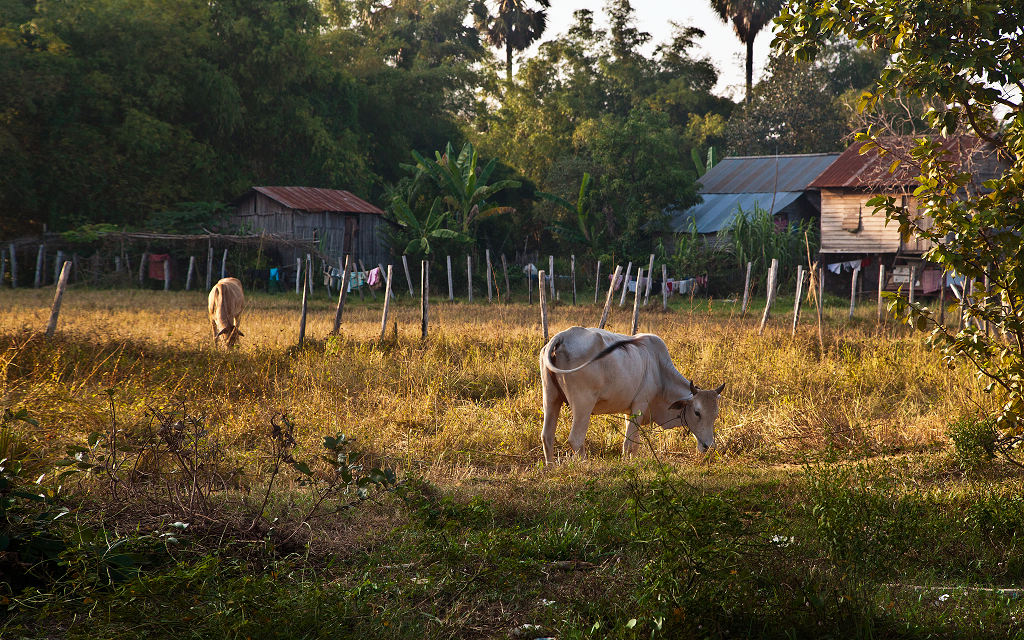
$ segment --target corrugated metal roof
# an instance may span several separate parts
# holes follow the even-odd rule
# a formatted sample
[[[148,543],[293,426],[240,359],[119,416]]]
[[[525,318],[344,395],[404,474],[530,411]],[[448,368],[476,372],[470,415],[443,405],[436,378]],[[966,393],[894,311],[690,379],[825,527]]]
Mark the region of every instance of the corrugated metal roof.
[[[331,189],[304,187],[277,187],[257,186],[252,189],[263,194],[288,207],[313,213],[326,212],[384,214],[383,210],[359,198],[348,191]]]
[[[865,143],[859,141],[847,149],[827,168],[808,185],[812,188],[883,188],[906,187],[916,185],[919,172],[916,167],[900,164],[893,172],[889,171],[896,157],[891,154],[881,157],[875,148],[861,155],[860,150]],[[951,158],[958,158],[964,171],[972,171],[978,184],[998,173],[998,163],[993,149],[988,143],[974,136],[957,136],[943,139],[941,143]],[[915,145],[913,138],[891,138],[881,141],[888,148],[902,148],[908,151]]]
[[[684,211],[670,211],[671,219],[669,225],[672,231],[679,233],[690,232],[690,219],[695,219],[698,233],[716,233],[730,225],[740,209],[748,215],[754,212],[756,205],[765,211],[771,208],[773,216],[804,194],[803,190],[774,193],[703,194],[703,202]]]
[[[840,153],[821,153],[817,154],[793,154],[773,156],[744,156],[724,158],[699,179],[701,194],[722,193],[761,193],[802,191],[808,188],[808,184],[839,157]]]

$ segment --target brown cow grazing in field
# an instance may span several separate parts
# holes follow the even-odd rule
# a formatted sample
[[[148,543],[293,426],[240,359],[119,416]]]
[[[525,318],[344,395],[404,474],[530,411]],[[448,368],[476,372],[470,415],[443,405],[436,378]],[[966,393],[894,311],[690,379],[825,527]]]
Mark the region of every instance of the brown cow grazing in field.
[[[546,463],[554,462],[554,434],[562,404],[569,404],[572,415],[569,443],[576,455],[585,456],[585,437],[592,414],[627,413],[623,456],[634,453],[641,442],[637,433],[639,426],[653,422],[666,429],[686,427],[697,441],[698,449],[703,452],[714,445],[714,423],[718,414],[718,398],[726,384],[712,390],[702,390],[680,374],[673,364],[664,341],[653,333],[628,336],[593,328],[573,327],[557,334],[541,349],[540,358],[544,416],[541,436]]]
[[[244,307],[244,297],[242,285],[238,279],[231,277],[219,280],[211,289],[208,300],[208,308],[209,316],[213,329],[214,343],[216,347],[219,337],[226,334],[225,343],[229,348],[235,345],[239,336],[244,336],[239,327],[240,317]]]

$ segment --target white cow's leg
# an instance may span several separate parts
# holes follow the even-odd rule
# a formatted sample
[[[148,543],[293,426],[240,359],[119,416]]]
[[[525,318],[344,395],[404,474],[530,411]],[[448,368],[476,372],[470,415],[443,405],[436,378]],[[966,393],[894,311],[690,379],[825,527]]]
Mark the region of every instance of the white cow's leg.
[[[639,433],[639,426],[636,417],[632,415],[627,415],[625,419],[625,434],[622,451],[624,457],[634,454],[638,450],[641,443],[641,439]]]
[[[591,417],[592,406],[582,410],[578,408],[572,408],[572,424],[568,440],[570,445],[577,456],[581,458],[586,458],[585,439]]]
[[[544,454],[546,463],[550,464],[555,462],[554,449],[554,439],[559,415],[561,408],[564,403],[564,398],[556,382],[549,373],[543,372],[543,409],[544,415],[541,436]]]

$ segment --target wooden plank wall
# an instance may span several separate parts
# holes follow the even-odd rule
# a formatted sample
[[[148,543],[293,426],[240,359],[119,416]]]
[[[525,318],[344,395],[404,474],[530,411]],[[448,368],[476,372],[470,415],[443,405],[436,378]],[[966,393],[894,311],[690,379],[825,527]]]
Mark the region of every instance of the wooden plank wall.
[[[884,213],[874,213],[873,207],[866,206],[866,203],[874,194],[854,193],[847,193],[829,190],[821,190],[821,253],[896,253],[900,248],[900,240],[898,226],[894,223],[887,224]],[[858,229],[855,231],[844,230],[844,221],[856,220],[859,212],[860,225],[848,225]]]

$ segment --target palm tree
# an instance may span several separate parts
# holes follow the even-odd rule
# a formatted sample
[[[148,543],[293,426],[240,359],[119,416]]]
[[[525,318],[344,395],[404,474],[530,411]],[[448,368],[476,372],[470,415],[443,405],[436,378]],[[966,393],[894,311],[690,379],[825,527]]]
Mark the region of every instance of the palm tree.
[[[528,8],[526,0],[495,0],[496,13],[492,16],[483,0],[477,0],[472,7],[476,25],[490,45],[496,48],[504,48],[506,56],[506,80],[511,80],[513,51],[523,51],[542,36],[546,28],[547,20],[546,9],[550,7],[550,0],[535,0],[540,9]]]
[[[746,92],[745,101],[749,102],[751,97],[753,65],[753,46],[756,35],[780,13],[784,0],[711,0],[711,5],[723,21],[727,23],[731,21],[737,36],[746,46]]]

